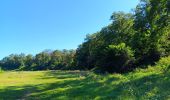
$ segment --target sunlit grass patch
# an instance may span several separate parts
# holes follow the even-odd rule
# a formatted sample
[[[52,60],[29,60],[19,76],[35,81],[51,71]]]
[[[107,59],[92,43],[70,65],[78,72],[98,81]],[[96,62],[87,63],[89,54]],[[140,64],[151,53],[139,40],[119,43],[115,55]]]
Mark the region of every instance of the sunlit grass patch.
[[[124,74],[104,74],[100,75],[87,71],[24,71],[16,72],[18,71],[0,73],[0,99],[17,100],[15,99],[42,100],[52,99],[54,100],[58,99],[65,100],[69,99],[70,100],[87,100],[91,99],[100,100],[112,99],[119,100],[143,100],[150,99],[165,100],[170,99],[170,71],[164,72],[160,66],[156,65],[153,67],[149,67],[146,69],[137,69],[136,71]]]

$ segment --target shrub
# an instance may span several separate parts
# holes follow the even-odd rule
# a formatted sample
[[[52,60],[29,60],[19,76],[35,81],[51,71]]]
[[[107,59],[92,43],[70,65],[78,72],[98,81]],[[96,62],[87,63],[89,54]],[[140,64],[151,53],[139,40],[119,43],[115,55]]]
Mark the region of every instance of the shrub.
[[[161,68],[161,71],[162,69],[164,73],[165,73],[169,72],[170,68],[170,56],[166,57],[161,58],[158,62],[157,61],[155,67],[157,67]]]
[[[134,61],[134,54],[130,47],[126,46],[126,44],[125,43],[121,43],[117,45],[110,45],[105,49],[104,50],[100,60],[99,59],[98,65],[100,69],[108,72],[125,72],[131,69],[131,67]]]
[[[164,67],[166,67],[170,66],[170,56],[162,58],[156,63],[156,65]]]

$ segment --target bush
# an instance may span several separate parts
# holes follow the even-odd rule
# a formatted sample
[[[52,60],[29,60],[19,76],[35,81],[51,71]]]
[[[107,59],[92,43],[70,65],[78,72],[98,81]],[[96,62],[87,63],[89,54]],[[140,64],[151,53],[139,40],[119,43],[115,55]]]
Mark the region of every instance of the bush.
[[[155,64],[162,67],[166,67],[170,66],[170,56],[162,58]]]
[[[108,72],[125,72],[132,69],[131,68],[131,67],[134,61],[134,54],[130,47],[126,46],[125,43],[121,43],[117,45],[110,45],[105,49],[104,50],[100,60],[99,59],[98,65],[100,69]]]

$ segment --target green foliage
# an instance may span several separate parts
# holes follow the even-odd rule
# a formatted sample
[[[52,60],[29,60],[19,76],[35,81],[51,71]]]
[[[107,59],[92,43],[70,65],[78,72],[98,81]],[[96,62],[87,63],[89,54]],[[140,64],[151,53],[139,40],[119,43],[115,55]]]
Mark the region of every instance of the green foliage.
[[[7,57],[6,57],[0,61],[0,64],[4,70],[52,70],[69,69],[73,69],[76,67],[73,64],[75,52],[74,50],[65,50],[61,51],[57,50],[55,51],[44,51],[34,56],[30,55],[18,54],[20,55],[15,54],[15,55],[13,54]]]
[[[136,8],[135,13],[134,26],[135,32],[136,30],[135,35],[133,39],[133,43],[132,45],[135,52],[136,59],[137,59],[139,64],[152,64],[156,61],[158,61],[160,57],[164,55],[169,48],[169,44],[168,44],[165,47],[165,40],[167,44],[168,42],[170,41],[166,38],[168,37],[167,34],[169,34],[169,24],[170,20],[169,15],[169,11],[168,0],[141,0],[141,1]]]
[[[105,32],[105,34],[110,33],[108,34],[112,34],[114,35],[109,38],[112,38],[111,44],[114,43],[114,44],[118,44],[124,42],[122,43],[126,43],[126,45],[131,46],[131,41],[132,41],[131,39],[133,36],[135,32],[133,28],[134,20],[134,16],[130,13],[118,12],[114,12],[116,13],[113,13],[111,17],[112,23],[112,24],[108,26],[108,32]]]
[[[5,70],[13,70],[17,69],[21,66],[24,66],[25,55],[23,54],[18,54],[20,55],[14,54],[13,54],[9,55],[9,56],[2,59],[0,63],[1,63],[2,68]]]
[[[140,66],[141,67],[149,65],[153,65],[157,61],[163,56],[167,56],[170,55],[170,34],[169,32],[170,30],[169,3],[167,0],[141,0],[141,1],[137,6],[134,13],[135,14],[120,12],[113,13],[111,17],[112,23],[106,27],[105,27],[100,31],[94,34],[89,35],[85,40],[85,42],[77,49],[76,60],[78,62],[78,66],[83,66],[83,68],[92,69],[97,69],[102,68],[101,70],[107,70],[103,68],[107,68],[108,73],[109,72],[118,72],[122,71],[126,72],[125,65],[127,69],[131,68],[133,69]],[[126,46],[131,49],[125,49],[121,50],[121,46],[123,49],[123,45],[119,45],[124,42]],[[134,58],[130,55],[133,53],[129,53],[129,51],[133,51]],[[125,64],[128,62],[135,62],[134,64]],[[127,62],[122,58],[124,58],[127,57]],[[117,57],[118,54],[121,57]],[[128,59],[129,56],[130,61]],[[128,56],[123,56],[126,55]],[[121,60],[123,59],[124,61]],[[99,68],[94,68],[97,67]]]
[[[130,68],[134,61],[134,57],[132,56],[134,56],[133,52],[130,47],[126,46],[125,43],[121,43],[118,45],[109,45],[103,52],[103,54],[97,63],[98,63],[98,66],[103,70],[109,72],[126,72],[131,69],[132,68]]]
[[[77,48],[75,58],[76,66],[80,69],[87,69],[89,70],[94,68],[96,66],[94,66],[95,64],[96,58],[97,60],[98,50],[96,50],[102,47],[101,45],[102,44],[97,42],[101,42],[96,39],[96,36],[97,38],[99,33],[94,33],[96,34],[88,35],[87,36],[84,43]]]
[[[111,15],[112,24],[104,28],[99,32],[87,36],[84,43],[81,45],[79,47],[76,52],[76,58],[77,66],[81,66],[84,69],[92,69],[96,67],[105,65],[107,64],[105,61],[101,60],[103,58],[104,60],[103,56],[105,57],[106,55],[108,56],[109,54],[105,54],[105,56],[104,56],[105,48],[106,48],[110,45],[118,45],[122,43],[126,43],[127,46],[130,46],[131,40],[128,38],[132,38],[134,34],[134,30],[132,29],[133,23],[133,18],[132,14],[127,14],[123,12],[119,12],[117,13],[113,13],[112,17]],[[110,62],[113,60],[109,60],[108,58],[108,62]],[[109,67],[113,67],[115,66],[111,66]]]
[[[170,56],[162,58],[157,62],[156,61],[156,65],[159,66],[165,67],[170,66]]]
[[[43,53],[40,53],[35,56],[35,60],[34,61],[36,65],[36,69],[34,70],[44,70],[48,69],[49,65],[49,62],[51,59],[50,55],[46,52],[41,52]]]

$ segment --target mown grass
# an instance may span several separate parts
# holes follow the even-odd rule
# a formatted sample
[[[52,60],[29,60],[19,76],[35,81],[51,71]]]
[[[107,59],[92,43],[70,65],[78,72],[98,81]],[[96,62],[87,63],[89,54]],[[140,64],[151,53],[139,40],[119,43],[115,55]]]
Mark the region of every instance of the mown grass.
[[[167,65],[159,64],[163,61],[158,62],[157,66],[153,67],[150,67],[146,69],[139,69],[133,72],[125,74],[112,74],[98,75],[91,72],[83,71],[49,71],[21,72],[23,71],[17,72],[6,72],[0,73],[0,100],[14,100],[18,99],[39,100],[94,100],[92,99],[99,100],[155,100],[166,100],[170,99],[170,71],[167,69],[170,64],[167,59]]]

